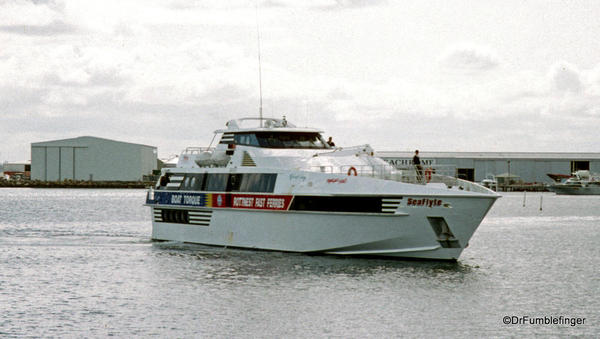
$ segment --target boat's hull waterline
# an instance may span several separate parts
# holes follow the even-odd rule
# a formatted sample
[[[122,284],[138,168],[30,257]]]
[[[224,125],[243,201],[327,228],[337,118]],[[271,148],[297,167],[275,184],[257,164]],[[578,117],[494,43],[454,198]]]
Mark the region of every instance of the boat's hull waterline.
[[[152,208],[153,225],[152,238],[156,240],[165,240],[230,247],[308,253],[313,253],[455,260],[459,257],[487,212],[495,201],[495,196],[486,199],[469,197],[444,197],[440,199],[429,199],[425,197],[399,197],[387,199],[399,202],[393,213],[367,213],[363,214],[338,212],[276,210],[267,210],[227,208],[203,208],[172,204],[160,204],[152,200],[147,201]],[[408,207],[409,199],[422,202]]]
[[[580,186],[576,187],[567,185],[563,185],[557,184],[559,185],[553,185],[548,187],[548,190],[554,192],[558,195],[600,195],[600,185],[589,186],[585,187]]]

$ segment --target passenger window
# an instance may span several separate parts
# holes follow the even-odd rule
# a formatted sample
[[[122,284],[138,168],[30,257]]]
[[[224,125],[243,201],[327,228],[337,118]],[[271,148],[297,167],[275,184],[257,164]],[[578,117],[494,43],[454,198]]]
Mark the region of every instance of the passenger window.
[[[202,190],[202,186],[205,175],[206,174],[187,174],[184,180],[180,189],[183,190],[191,190],[198,191]]]
[[[206,191],[226,191],[227,187],[228,179],[229,174],[207,174]]]
[[[255,192],[270,193],[274,191],[277,174],[268,174],[250,173],[244,175],[241,181],[240,191],[245,192]]]
[[[192,186],[192,190],[195,190],[200,191],[205,190],[205,185],[204,187],[207,174],[196,174],[195,177],[196,181],[194,182]]]
[[[242,181],[243,175],[241,174],[230,174],[229,177],[229,181],[227,189],[227,191],[237,192],[240,191],[240,186]]]
[[[190,182],[191,178],[190,176],[186,176],[181,186],[180,185],[180,190],[189,190],[190,188]]]

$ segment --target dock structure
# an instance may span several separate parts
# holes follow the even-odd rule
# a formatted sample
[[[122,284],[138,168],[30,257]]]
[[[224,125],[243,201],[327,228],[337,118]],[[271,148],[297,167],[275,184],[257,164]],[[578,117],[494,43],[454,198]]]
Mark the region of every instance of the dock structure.
[[[70,180],[58,181],[24,180],[8,180],[0,177],[0,188],[4,187],[25,188],[111,188],[115,189],[130,188],[144,189],[152,186],[156,183],[152,181],[74,181]]]

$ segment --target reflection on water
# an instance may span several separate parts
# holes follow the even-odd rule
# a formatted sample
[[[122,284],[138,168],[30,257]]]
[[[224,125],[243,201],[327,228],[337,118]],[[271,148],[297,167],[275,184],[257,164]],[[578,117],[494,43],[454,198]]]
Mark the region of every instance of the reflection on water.
[[[154,242],[153,246],[157,256],[173,256],[186,260],[198,260],[198,268],[206,273],[207,278],[218,280],[223,275],[227,281],[235,277],[242,279],[249,277],[259,277],[272,279],[311,278],[318,279],[324,276],[332,275],[357,276],[376,275],[384,273],[392,274],[435,277],[444,274],[446,279],[459,279],[473,270],[471,266],[458,262],[445,261],[401,260],[374,258],[350,257],[319,255],[310,255],[291,253],[224,248],[174,242]]]
[[[505,194],[491,210],[458,262],[413,261],[314,255],[224,248],[169,242],[150,242],[150,212],[143,206],[144,190],[50,190],[0,189],[0,298],[3,308],[0,329],[1,336],[68,337],[82,336],[233,337],[421,337],[594,336],[600,333],[600,322],[596,314],[600,306],[600,277],[597,267],[599,256],[600,197],[564,197],[551,194],[524,195],[516,193]],[[501,318],[507,315],[587,317],[586,326],[560,326],[504,325]],[[543,211],[538,210],[541,195],[543,199]]]

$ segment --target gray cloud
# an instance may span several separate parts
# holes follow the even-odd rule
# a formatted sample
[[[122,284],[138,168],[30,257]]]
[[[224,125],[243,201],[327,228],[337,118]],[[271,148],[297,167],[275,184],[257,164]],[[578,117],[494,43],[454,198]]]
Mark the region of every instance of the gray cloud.
[[[551,80],[553,89],[562,92],[580,92],[583,87],[580,74],[578,70],[573,66],[566,63],[561,63],[554,65],[550,73]]]
[[[258,2],[259,8],[309,8],[319,10],[328,10],[345,9],[369,7],[382,5],[387,3],[387,0],[339,0],[331,1],[329,0],[306,2],[291,0],[264,0]],[[177,10],[186,10],[196,8],[247,8],[253,9],[255,6],[254,2],[240,1],[233,2],[231,1],[221,3],[217,1],[211,2],[192,0],[172,0],[166,7]]]
[[[386,3],[386,0],[335,0],[335,4],[328,6],[324,6],[325,8],[336,9],[359,8],[375,6],[378,6]]]
[[[48,24],[42,25],[0,25],[0,31],[8,33],[31,36],[51,36],[65,34],[72,34],[78,31],[77,27],[66,23],[63,21],[57,20]]]
[[[71,87],[100,87],[107,86],[116,87],[121,86],[133,80],[123,75],[119,69],[113,68],[108,69],[96,70],[85,70],[89,76],[85,81],[81,82],[64,80],[58,74],[54,72],[46,74],[43,78],[43,84],[48,86]]]
[[[445,67],[449,69],[465,71],[484,71],[491,70],[497,67],[500,63],[497,57],[491,52],[480,48],[468,46],[463,46],[461,47],[457,47],[450,50],[445,53],[440,60],[440,63]]]

